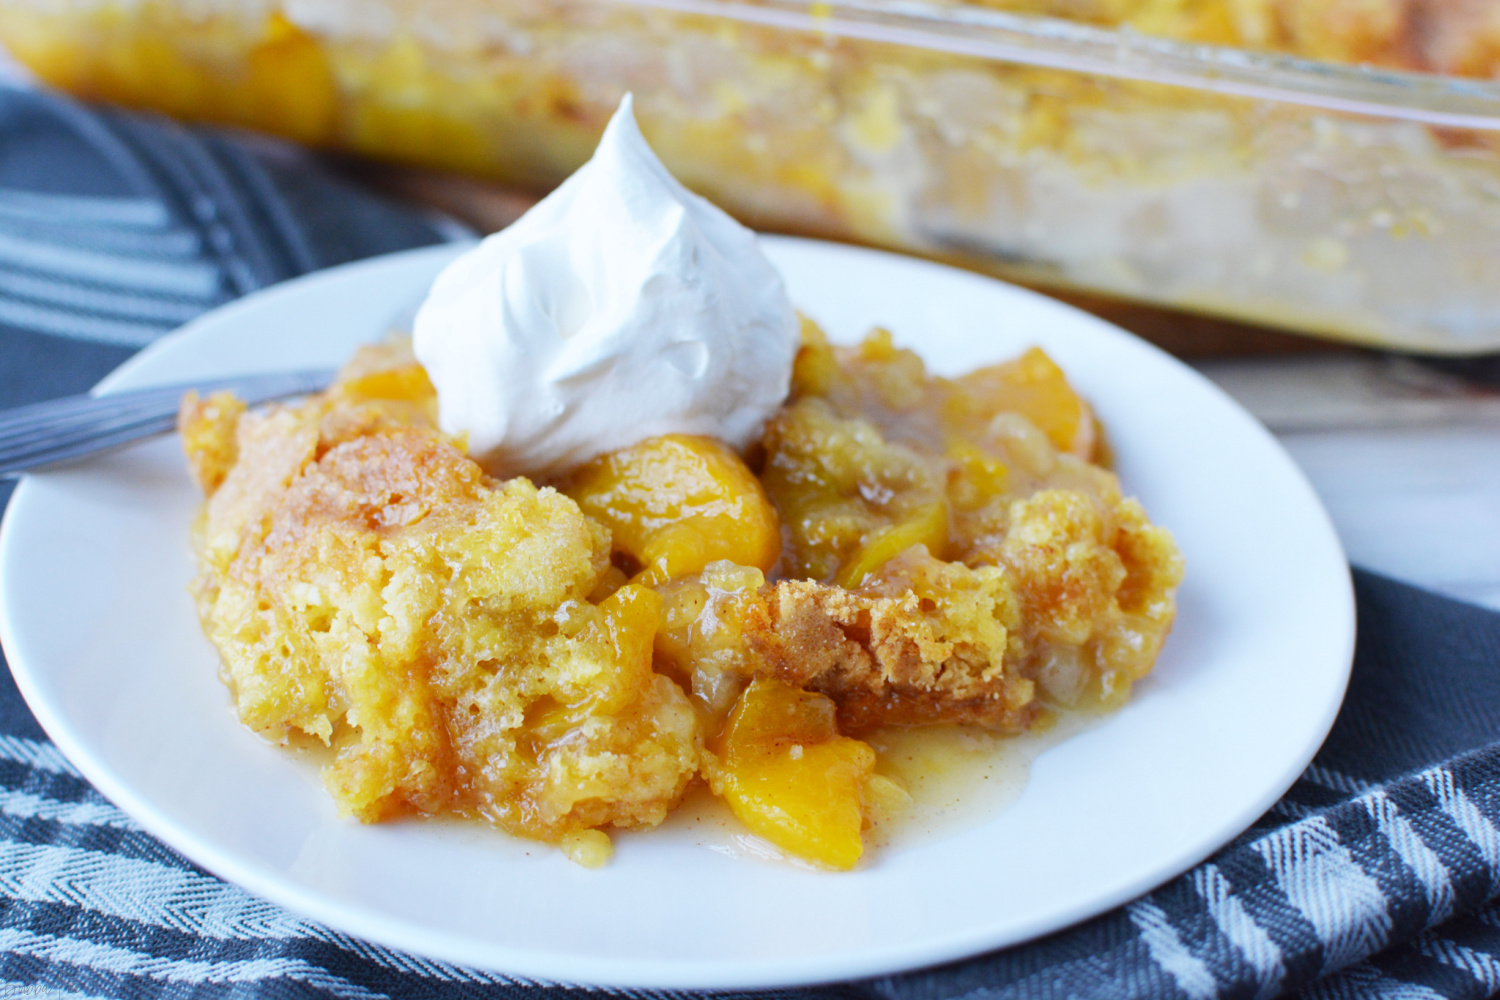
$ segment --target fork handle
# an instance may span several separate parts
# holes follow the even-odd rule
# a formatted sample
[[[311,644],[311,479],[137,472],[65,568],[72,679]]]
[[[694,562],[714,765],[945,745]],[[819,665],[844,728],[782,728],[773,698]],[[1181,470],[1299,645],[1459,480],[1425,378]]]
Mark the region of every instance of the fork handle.
[[[173,429],[182,395],[190,389],[204,394],[229,389],[251,404],[318,391],[330,383],[335,371],[328,369],[217,379],[94,396],[83,394],[0,411],[0,478],[76,459]]]

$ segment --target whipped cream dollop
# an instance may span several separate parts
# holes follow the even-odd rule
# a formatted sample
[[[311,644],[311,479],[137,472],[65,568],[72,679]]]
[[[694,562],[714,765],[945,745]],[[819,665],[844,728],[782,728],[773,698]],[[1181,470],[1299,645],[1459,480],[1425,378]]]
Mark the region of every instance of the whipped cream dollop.
[[[672,177],[638,131],[628,94],[608,125],[591,160],[521,218],[457,259],[438,276],[414,321],[414,351],[437,389],[442,430],[468,436],[469,453],[494,474],[544,477],[655,435],[681,433],[715,436],[740,449],[752,443],[787,394],[800,326],[781,279],[750,231]]]

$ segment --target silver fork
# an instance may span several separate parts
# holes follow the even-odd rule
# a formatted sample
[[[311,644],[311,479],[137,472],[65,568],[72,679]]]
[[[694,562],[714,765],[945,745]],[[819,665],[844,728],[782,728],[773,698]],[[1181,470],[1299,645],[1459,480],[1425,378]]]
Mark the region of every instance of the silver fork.
[[[333,369],[222,378],[98,396],[72,396],[0,411],[0,478],[76,459],[174,429],[181,396],[191,388],[205,394],[228,389],[250,404],[315,392],[327,386],[334,376]]]

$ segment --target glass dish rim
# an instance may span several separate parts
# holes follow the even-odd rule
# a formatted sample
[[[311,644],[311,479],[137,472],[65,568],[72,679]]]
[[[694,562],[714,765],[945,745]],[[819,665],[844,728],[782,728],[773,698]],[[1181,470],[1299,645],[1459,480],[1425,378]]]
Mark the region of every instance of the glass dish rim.
[[[1407,120],[1438,127],[1500,132],[1500,81],[1344,64],[1218,45],[1190,43],[1055,18],[1006,12],[969,3],[920,0],[610,0],[621,5],[710,17],[829,37],[890,44],[993,61],[1180,88],[1373,117]]]

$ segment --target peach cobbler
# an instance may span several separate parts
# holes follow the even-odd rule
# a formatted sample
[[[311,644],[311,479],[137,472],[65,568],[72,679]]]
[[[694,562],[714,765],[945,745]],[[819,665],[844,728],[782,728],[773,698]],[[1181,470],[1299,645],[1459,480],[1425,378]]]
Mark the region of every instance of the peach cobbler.
[[[1058,710],[1117,707],[1152,665],[1171,623],[1183,563],[1167,531],[1152,525],[1103,464],[1104,442],[1095,415],[1041,350],[955,379],[939,378],[879,330],[855,348],[836,347],[806,322],[789,398],[745,455],[712,438],[668,434],[607,454],[546,483],[491,478],[437,427],[433,386],[402,343],[363,349],[324,395],[252,412],[228,395],[185,399],[180,423],[193,473],[208,497],[196,533],[200,570],[193,593],[243,723],[274,741],[312,736],[334,750],[323,779],[342,809],[367,822],[408,815],[474,815],[521,836],[557,843],[584,864],[608,857],[607,829],[658,825],[694,782],[704,782],[753,831],[800,859],[846,869],[861,857],[862,831],[904,799],[863,738],[880,728],[967,724],[1009,734],[1043,726]]]

